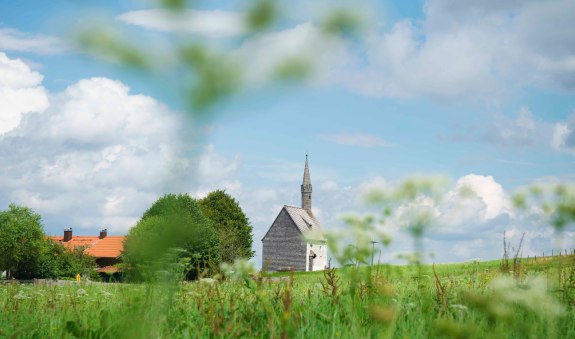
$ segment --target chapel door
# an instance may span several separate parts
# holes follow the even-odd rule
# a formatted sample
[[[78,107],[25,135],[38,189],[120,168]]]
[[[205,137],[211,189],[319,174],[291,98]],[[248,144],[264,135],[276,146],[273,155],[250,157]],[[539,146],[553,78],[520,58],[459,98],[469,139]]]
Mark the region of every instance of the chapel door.
[[[312,251],[310,251],[309,260],[308,264],[309,264],[308,268],[309,267],[308,271],[313,271],[313,267],[314,259],[316,256],[316,254]]]

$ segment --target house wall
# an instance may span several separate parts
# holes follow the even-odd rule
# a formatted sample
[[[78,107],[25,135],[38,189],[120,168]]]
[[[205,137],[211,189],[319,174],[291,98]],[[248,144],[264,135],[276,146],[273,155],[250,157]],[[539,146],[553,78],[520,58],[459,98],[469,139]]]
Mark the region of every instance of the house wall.
[[[308,243],[306,247],[306,256],[308,259],[306,269],[306,271],[314,271],[323,270],[328,267],[327,250],[327,246],[325,242],[321,243]],[[316,258],[314,258],[313,263],[313,267],[309,267],[309,257],[312,250],[316,254]]]
[[[293,269],[299,271],[305,271],[307,267],[306,257],[307,251],[307,244],[303,241],[301,233],[289,216],[286,210],[282,209],[280,213],[270,228],[263,240],[262,268],[267,267],[268,271],[288,270]]]

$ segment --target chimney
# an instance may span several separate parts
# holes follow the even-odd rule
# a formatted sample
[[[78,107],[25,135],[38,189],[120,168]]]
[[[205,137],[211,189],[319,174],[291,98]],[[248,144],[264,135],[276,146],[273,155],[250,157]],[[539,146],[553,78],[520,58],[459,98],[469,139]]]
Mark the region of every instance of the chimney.
[[[100,232],[99,239],[104,239],[107,235],[107,229],[101,229]]]
[[[66,242],[70,241],[72,238],[72,228],[67,228],[69,229],[64,229],[64,237],[63,241]]]

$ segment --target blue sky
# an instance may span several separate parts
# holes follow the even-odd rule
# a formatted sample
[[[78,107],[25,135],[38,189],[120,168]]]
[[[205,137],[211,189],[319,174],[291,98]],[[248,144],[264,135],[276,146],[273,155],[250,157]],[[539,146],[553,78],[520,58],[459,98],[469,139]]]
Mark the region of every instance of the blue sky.
[[[453,179],[449,191],[466,184],[478,191],[477,201],[456,216],[445,201],[436,205],[437,217],[444,225],[426,241],[439,262],[500,257],[501,230],[509,230],[513,241],[526,231],[526,254],[551,250],[553,234],[541,218],[516,212],[509,203],[512,192],[526,185],[542,182],[573,182],[575,178],[575,39],[575,1],[487,1],[472,3],[449,0],[365,2],[365,7],[353,7],[366,18],[362,33],[353,40],[322,37],[319,21],[327,1],[301,2],[282,9],[285,16],[279,25],[260,35],[240,38],[235,18],[242,15],[246,1],[196,1],[187,22],[166,23],[152,1],[122,1],[112,4],[95,1],[58,1],[0,2],[0,207],[12,202],[30,206],[42,214],[47,232],[58,235],[64,227],[73,227],[78,234],[94,233],[106,225],[113,234],[125,234],[154,199],[166,192],[186,192],[198,196],[221,187],[236,197],[254,225],[254,247],[259,257],[260,240],[283,204],[299,205],[299,188],[306,151],[310,156],[315,212],[328,230],[344,227],[339,218],[342,213],[367,211],[358,197],[364,188],[391,185],[412,174],[442,174]],[[183,102],[167,80],[161,85],[142,75],[110,64],[72,47],[69,38],[87,21],[96,19],[128,32],[136,45],[160,46],[177,34],[184,38],[212,42],[245,63],[248,90],[225,101],[207,121],[182,124]],[[318,67],[312,78],[301,86],[276,86],[264,81],[275,61],[292,54],[313,56]],[[392,261],[396,253],[409,251],[411,244],[398,224],[381,226],[395,238],[394,246],[386,251],[384,258]]]

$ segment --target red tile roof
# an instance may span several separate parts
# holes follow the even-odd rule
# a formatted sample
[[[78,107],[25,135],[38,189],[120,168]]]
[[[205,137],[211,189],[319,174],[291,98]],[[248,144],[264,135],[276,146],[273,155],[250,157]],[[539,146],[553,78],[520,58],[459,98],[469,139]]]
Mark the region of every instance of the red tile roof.
[[[72,248],[85,247],[85,253],[97,258],[115,258],[119,257],[123,249],[123,242],[126,236],[107,236],[101,240],[98,236],[73,236],[72,239],[66,242],[63,241],[63,236],[50,236],[49,238],[54,241],[59,243],[68,248]]]

